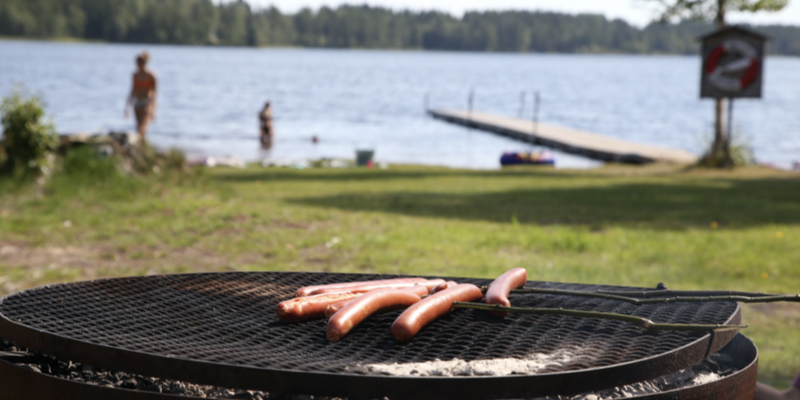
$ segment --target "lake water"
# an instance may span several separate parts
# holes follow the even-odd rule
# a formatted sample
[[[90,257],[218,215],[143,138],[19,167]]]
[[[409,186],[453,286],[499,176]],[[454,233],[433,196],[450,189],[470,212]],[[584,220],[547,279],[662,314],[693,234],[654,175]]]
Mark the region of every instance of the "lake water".
[[[134,120],[123,118],[123,107],[129,90],[135,55],[146,48],[151,54],[151,68],[159,75],[158,112],[148,136],[156,146],[182,148],[192,157],[229,155],[248,160],[290,160],[327,157],[353,158],[356,148],[375,148],[377,161],[498,169],[501,152],[531,150],[528,145],[428,118],[422,111],[426,92],[432,107],[466,108],[470,88],[475,90],[474,110],[519,116],[521,92],[526,93],[522,117],[532,118],[532,90],[541,95],[540,116],[541,122],[586,130],[640,142],[687,149],[698,154],[705,148],[713,133],[713,101],[699,99],[700,56],[505,54],[444,52],[226,48],[112,44],[81,44],[26,41],[0,41],[0,95],[5,95],[19,82],[43,96],[59,132],[106,132],[110,130],[134,130]],[[800,158],[800,57],[769,57],[766,62],[764,96],[758,100],[736,100],[733,126],[738,140],[753,147],[757,161],[787,168]],[[276,143],[270,151],[259,150],[257,114],[265,101],[272,100]],[[578,167],[594,165],[583,159],[556,153],[557,165]],[[312,136],[319,136],[319,144],[311,143]]]

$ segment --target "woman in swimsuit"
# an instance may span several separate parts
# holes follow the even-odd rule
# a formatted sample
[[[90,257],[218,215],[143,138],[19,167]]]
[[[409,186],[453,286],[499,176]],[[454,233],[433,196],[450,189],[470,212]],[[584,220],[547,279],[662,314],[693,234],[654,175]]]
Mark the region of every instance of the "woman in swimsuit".
[[[146,129],[149,123],[155,116],[156,90],[156,77],[146,66],[150,56],[145,52],[136,57],[136,62],[138,67],[137,71],[133,74],[133,86],[128,101],[128,105],[133,107],[137,123],[137,128],[140,139],[144,142]],[[128,117],[128,108],[126,107],[124,116]]]

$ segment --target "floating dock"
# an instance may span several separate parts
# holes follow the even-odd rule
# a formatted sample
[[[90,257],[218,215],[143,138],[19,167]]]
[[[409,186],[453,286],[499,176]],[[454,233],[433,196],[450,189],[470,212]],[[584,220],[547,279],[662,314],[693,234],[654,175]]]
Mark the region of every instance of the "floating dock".
[[[682,164],[691,164],[698,160],[697,156],[686,150],[643,144],[584,131],[534,122],[530,120],[526,120],[473,111],[437,109],[432,109],[427,112],[434,118],[469,127],[490,132],[524,142],[547,147],[567,153],[574,154],[601,161],[640,164],[658,161]]]

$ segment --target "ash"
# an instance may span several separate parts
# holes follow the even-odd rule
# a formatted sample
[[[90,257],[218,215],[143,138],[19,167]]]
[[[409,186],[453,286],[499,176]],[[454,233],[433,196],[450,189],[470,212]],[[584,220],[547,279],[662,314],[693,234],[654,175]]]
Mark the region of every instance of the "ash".
[[[468,361],[457,359],[446,361],[436,360],[431,362],[395,364],[372,364],[361,367],[369,372],[395,376],[497,376],[517,374],[532,374],[541,369],[575,360],[569,351],[552,355],[536,354],[525,360],[511,359],[496,359]],[[701,385],[713,382],[736,371],[734,360],[729,355],[717,353],[702,361],[680,371],[649,380],[596,392],[582,394],[575,396],[561,396],[537,398],[532,400],[611,400],[653,394]]]
[[[98,368],[83,364],[57,359],[50,356],[32,352],[4,341],[0,340],[0,358],[15,365],[35,372],[73,381],[119,389],[126,389],[160,393],[197,398],[259,400],[343,400],[345,399],[303,395],[278,395],[260,391],[225,388],[150,377]]]
[[[686,388],[700,385],[712,382],[721,378],[721,376],[709,371],[696,372],[691,367],[683,370],[651,380],[613,388],[598,392],[578,395],[576,396],[563,396],[539,398],[533,400],[605,400],[626,398],[643,395],[654,394],[676,389]]]
[[[437,359],[433,361],[414,363],[370,364],[359,367],[366,372],[395,376],[501,376],[518,374],[527,375],[534,374],[538,371],[550,367],[561,367],[564,363],[577,360],[573,352],[566,349],[553,354],[534,354],[525,359],[505,358],[467,361],[457,358],[447,361]]]
[[[592,393],[588,393],[575,396],[562,396],[539,398],[533,400],[607,400],[625,398],[642,395],[652,394],[701,385],[715,381],[733,373],[737,370],[733,359],[727,354],[716,353],[706,359],[680,371],[649,380]]]

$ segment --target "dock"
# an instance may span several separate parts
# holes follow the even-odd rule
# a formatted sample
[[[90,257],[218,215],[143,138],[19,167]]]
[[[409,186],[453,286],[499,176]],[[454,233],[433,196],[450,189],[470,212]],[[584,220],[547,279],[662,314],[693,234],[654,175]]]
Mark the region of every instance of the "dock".
[[[493,133],[520,141],[550,148],[567,153],[574,154],[601,161],[640,164],[659,161],[680,164],[691,164],[698,160],[697,156],[687,150],[638,143],[594,133],[515,118],[474,111],[439,109],[429,109],[428,114],[434,118],[461,125]]]

